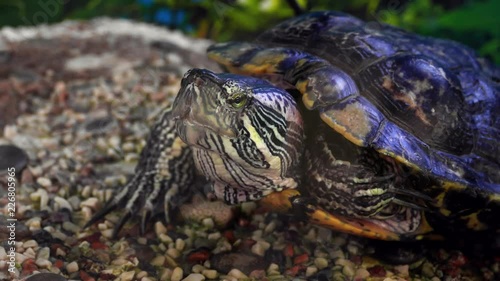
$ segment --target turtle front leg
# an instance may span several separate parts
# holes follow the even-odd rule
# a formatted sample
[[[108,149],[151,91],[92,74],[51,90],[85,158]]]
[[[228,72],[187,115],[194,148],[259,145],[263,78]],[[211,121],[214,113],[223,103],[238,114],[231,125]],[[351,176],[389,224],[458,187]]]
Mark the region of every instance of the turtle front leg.
[[[192,195],[194,187],[195,167],[191,149],[177,135],[174,121],[171,117],[171,108],[164,111],[152,127],[148,140],[140,155],[140,159],[136,167],[134,176],[122,187],[116,189],[111,200],[87,222],[85,227],[91,225],[116,209],[124,209],[120,220],[115,227],[113,237],[117,234],[127,220],[135,214],[139,214],[141,218],[141,231],[144,232],[149,219],[156,211],[164,209],[166,222],[169,222],[173,210]]]

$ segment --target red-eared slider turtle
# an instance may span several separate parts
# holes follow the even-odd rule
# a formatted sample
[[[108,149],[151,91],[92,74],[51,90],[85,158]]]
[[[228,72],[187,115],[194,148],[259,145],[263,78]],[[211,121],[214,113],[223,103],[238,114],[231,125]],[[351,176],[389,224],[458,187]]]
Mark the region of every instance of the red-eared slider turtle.
[[[260,200],[276,209],[284,210],[315,223],[353,234],[384,240],[418,239],[438,233],[444,228],[498,231],[500,223],[500,125],[499,68],[476,56],[470,49],[455,42],[419,36],[387,25],[371,25],[347,14],[336,12],[314,12],[284,22],[265,32],[253,43],[232,42],[214,45],[208,50],[209,56],[231,73],[216,74],[208,70],[193,69],[186,73],[172,109],[168,109],[154,126],[137,168],[136,174],[94,218],[90,224],[115,208],[124,208],[125,213],[117,229],[133,214],[141,213],[144,225],[151,213],[163,208],[166,214],[193,190],[194,176],[198,171],[207,178],[216,197],[232,204],[253,200]]]

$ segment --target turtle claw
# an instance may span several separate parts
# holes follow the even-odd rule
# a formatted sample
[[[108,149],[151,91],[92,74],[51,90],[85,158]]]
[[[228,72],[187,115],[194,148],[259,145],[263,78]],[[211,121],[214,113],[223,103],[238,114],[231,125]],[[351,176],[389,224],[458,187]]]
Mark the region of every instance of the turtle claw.
[[[146,225],[149,221],[151,217],[152,212],[150,211],[152,210],[145,210],[141,213],[143,213],[141,217],[140,230],[141,235],[143,235],[146,231]]]
[[[435,200],[429,196],[415,190],[398,188],[393,188],[389,189],[389,191],[395,194],[401,195],[408,196],[415,198],[421,199],[427,202],[434,202]]]
[[[116,238],[119,232],[122,228],[125,223],[131,218],[132,214],[130,211],[127,211],[124,216],[123,215],[115,226],[113,230],[113,234],[112,235],[113,239]]]
[[[394,198],[392,201],[392,203],[393,203],[400,206],[411,208],[416,210],[428,212],[432,212],[432,210],[423,204],[418,204],[402,200],[398,198]]]
[[[109,201],[104,207],[96,212],[92,217],[83,227],[84,229],[94,224],[98,221],[104,218],[106,215],[115,210],[119,207],[118,206],[114,201]]]

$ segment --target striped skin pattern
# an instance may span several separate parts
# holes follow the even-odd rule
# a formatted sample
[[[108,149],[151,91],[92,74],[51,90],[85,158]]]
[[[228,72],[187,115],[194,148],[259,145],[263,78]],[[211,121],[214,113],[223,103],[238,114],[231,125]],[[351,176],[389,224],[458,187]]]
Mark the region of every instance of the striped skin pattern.
[[[143,233],[151,216],[164,211],[166,222],[170,221],[171,211],[192,195],[195,183],[195,166],[193,162],[192,152],[187,145],[178,136],[175,129],[175,123],[171,116],[171,108],[167,108],[161,115],[152,127],[147,143],[141,153],[139,162],[136,167],[135,174],[126,185],[116,190],[113,198],[86,223],[85,227],[90,226],[114,210],[123,209],[123,215],[115,227],[113,236],[115,236],[128,219],[138,214],[141,218],[141,229]]]
[[[230,74],[215,74],[207,70],[194,69],[185,75],[181,90],[174,104],[174,117],[179,135],[192,149],[197,169],[213,183],[213,191],[216,197],[232,204],[259,199],[273,192],[297,187],[299,178],[299,164],[302,158],[303,141],[302,120],[294,99],[285,91],[274,87],[263,80]],[[235,105],[234,98],[245,102]]]
[[[333,131],[316,116],[317,125],[306,131],[309,138],[306,147],[305,158],[306,162],[304,176],[304,184],[303,189],[308,189],[304,196],[311,196],[317,207],[330,212],[353,218],[357,218],[361,221],[369,220],[374,224],[389,229],[399,235],[415,232],[421,224],[422,220],[421,210],[426,207],[414,204],[416,198],[431,201],[428,197],[417,192],[413,193],[403,189],[406,184],[400,164],[384,159],[373,149],[356,146],[339,134]]]
[[[419,207],[398,198],[396,193],[406,193],[396,188],[390,164],[383,164],[377,152],[350,143],[319,120],[310,120],[306,134],[309,139],[304,148],[304,126],[300,109],[289,93],[262,80],[250,77],[230,74],[216,74],[207,70],[193,69],[185,75],[180,92],[175,101],[172,115],[180,138],[192,147],[196,168],[212,183],[215,196],[230,204],[258,200],[272,193],[284,190],[299,188],[302,192],[312,194],[315,201],[326,210],[357,218],[368,218],[401,234],[413,231],[419,227],[421,219]],[[235,106],[232,100],[243,95],[246,101]],[[300,164],[305,154],[305,167]]]

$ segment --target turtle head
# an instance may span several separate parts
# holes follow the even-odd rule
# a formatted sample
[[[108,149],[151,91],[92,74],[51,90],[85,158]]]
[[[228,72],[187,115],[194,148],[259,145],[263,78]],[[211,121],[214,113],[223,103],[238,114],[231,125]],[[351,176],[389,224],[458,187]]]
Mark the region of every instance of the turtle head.
[[[181,83],[181,88],[173,106],[173,117],[176,122],[176,129],[181,139],[193,148],[197,165],[200,171],[217,185],[228,189],[268,193],[277,190],[296,187],[297,183],[290,174],[299,174],[291,171],[298,167],[303,147],[303,127],[302,118],[293,97],[285,90],[275,87],[263,79],[224,73],[218,74],[202,69],[192,69],[186,73]],[[227,191],[214,191],[218,197],[226,196]]]

